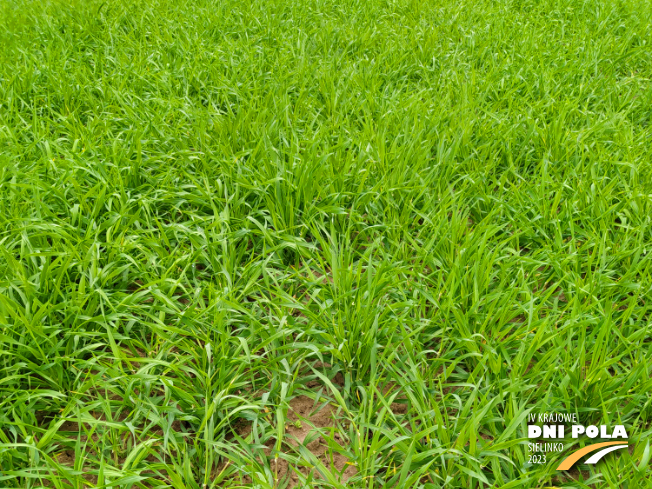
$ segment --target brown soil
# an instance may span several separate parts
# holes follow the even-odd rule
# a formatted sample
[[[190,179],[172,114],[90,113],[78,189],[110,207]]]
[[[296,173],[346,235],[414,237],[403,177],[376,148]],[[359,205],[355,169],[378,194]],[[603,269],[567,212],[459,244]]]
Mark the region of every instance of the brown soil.
[[[347,457],[330,449],[322,436],[316,436],[321,432],[326,433],[337,426],[336,409],[329,404],[319,409],[319,405],[315,407],[315,401],[307,396],[298,396],[290,401],[290,408],[287,415],[286,432],[286,443],[295,449],[303,445],[328,468],[341,474],[341,481],[345,482],[358,472],[355,466]],[[278,467],[278,476],[279,480],[289,476],[289,488],[299,487],[299,477],[295,471],[290,468],[288,462],[279,458],[272,461],[272,468]],[[315,468],[305,467],[296,467],[298,471],[304,475],[308,475],[312,469],[316,478],[321,478]],[[344,440],[336,433],[333,438],[340,446],[344,445]]]

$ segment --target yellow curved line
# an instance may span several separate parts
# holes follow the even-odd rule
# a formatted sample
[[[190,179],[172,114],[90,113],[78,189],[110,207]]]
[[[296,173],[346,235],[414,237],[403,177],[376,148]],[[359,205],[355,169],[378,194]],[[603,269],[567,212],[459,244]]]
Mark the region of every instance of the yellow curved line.
[[[607,442],[590,445],[583,448],[574,452],[569,456],[563,460],[556,470],[568,470],[582,457],[587,454],[604,447],[621,444],[628,444],[624,440],[619,442]]]

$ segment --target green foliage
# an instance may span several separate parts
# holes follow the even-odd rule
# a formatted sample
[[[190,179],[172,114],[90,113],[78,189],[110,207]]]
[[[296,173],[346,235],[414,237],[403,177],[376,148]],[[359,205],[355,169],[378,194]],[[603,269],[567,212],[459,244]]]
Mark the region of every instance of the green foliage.
[[[281,462],[307,487],[538,488],[636,488],[649,486],[651,392],[652,182],[652,96],[651,5],[645,0],[360,1],[329,2],[316,0],[46,2],[4,0],[0,9],[0,486],[17,488],[146,487],[286,487]],[[626,425],[632,452],[571,473],[555,473],[556,464],[528,465],[525,426],[528,412],[575,411],[582,420]],[[330,428],[320,428],[329,458],[345,457],[356,470],[347,480],[305,443],[291,443],[288,431],[309,425],[289,418],[290,406],[302,395],[337,409]]]

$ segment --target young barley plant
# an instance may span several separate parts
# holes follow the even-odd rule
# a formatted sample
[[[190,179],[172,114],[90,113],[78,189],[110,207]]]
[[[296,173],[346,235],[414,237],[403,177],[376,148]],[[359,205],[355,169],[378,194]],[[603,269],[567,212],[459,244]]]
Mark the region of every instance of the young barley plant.
[[[76,489],[94,487],[202,489],[207,488],[638,488],[650,486],[651,387],[652,211],[652,7],[648,0],[508,0],[464,2],[445,0],[267,0],[116,0],[1,0],[0,5],[0,487]],[[531,463],[527,426],[529,415],[545,412],[573,413],[585,424],[624,425],[630,446],[595,465],[579,463],[570,471],[555,470],[564,456],[587,443],[567,437],[564,453],[549,452],[546,463]]]

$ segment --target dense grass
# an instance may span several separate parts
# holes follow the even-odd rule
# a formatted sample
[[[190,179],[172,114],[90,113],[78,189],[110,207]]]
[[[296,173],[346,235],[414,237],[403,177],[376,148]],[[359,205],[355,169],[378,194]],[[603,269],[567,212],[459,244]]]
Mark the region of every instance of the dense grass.
[[[78,2],[74,4],[1,0],[0,15],[0,487],[262,487],[422,487],[431,488],[648,487],[651,398],[652,176],[652,5],[640,0],[352,1],[305,0]],[[631,452],[569,473],[556,473],[555,456],[545,465],[527,465],[525,415],[545,411],[577,412],[583,421],[627,425]],[[293,434],[313,421],[296,419],[297,401],[309,399],[332,415],[320,424],[322,455],[313,448],[320,432],[293,440]]]

